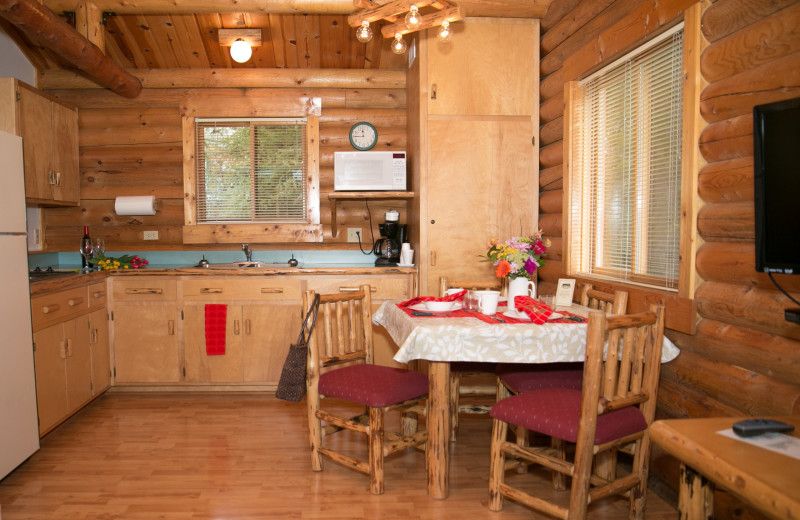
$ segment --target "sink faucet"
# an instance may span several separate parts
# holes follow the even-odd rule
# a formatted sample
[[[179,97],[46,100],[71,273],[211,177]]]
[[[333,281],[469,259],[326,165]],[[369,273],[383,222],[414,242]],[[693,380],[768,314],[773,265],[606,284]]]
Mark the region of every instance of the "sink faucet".
[[[248,262],[252,262],[252,250],[250,249],[248,244],[242,244],[242,250],[244,253]]]

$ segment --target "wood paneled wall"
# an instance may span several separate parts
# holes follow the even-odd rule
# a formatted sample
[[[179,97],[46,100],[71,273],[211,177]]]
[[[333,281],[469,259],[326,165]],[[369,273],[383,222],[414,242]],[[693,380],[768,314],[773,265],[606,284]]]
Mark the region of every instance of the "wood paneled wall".
[[[699,213],[697,231],[703,242],[696,255],[697,273],[701,279],[695,297],[699,320],[695,336],[667,330],[667,335],[683,350],[678,358],[663,367],[659,398],[659,414],[663,417],[693,417],[739,415],[800,415],[800,325],[784,322],[783,309],[796,306],[780,293],[765,275],[754,271],[754,247],[752,106],[800,96],[800,40],[795,29],[800,25],[800,2],[793,0],[766,2],[754,0],[719,0],[703,4],[702,29],[708,44],[700,57],[704,86],[701,95],[701,115],[708,124],[697,144],[707,164],[698,171],[685,173],[698,176],[698,193],[703,205]],[[640,0],[554,0],[542,22],[541,57],[541,84],[540,225],[553,241],[547,264],[540,272],[541,288],[555,282],[561,273],[561,243],[564,83],[586,71],[565,71],[565,61],[590,43],[608,59],[615,35],[608,35],[607,29],[621,20],[629,33],[644,35],[671,21],[672,15],[694,3],[681,0],[667,0],[659,3]],[[677,485],[676,464],[656,450],[655,472]],[[776,276],[777,281],[798,300],[800,296],[800,276]]]
[[[92,236],[106,239],[108,250],[180,250],[239,249],[237,244],[214,246],[183,245],[181,229],[184,217],[180,102],[189,94],[200,89],[147,89],[135,100],[127,100],[108,91],[96,89],[47,90],[47,92],[77,107],[79,111],[81,206],[73,208],[46,208],[45,213],[46,251],[75,251],[84,225],[88,225]],[[342,202],[337,209],[337,220],[340,233],[335,239],[331,235],[328,193],[333,191],[333,152],[353,150],[349,142],[349,129],[357,121],[367,121],[375,125],[380,139],[374,150],[406,150],[406,97],[404,88],[315,88],[297,88],[297,95],[322,97],[322,110],[320,120],[320,171],[321,217],[324,233],[324,244],[255,245],[262,249],[334,248],[358,248],[357,244],[346,244],[346,227],[359,227],[369,242],[369,216],[365,202]],[[155,216],[120,217],[114,213],[114,197],[130,195],[154,195],[162,206]],[[377,224],[383,221],[383,212],[392,208],[400,210],[401,222],[406,222],[406,203],[401,201],[373,201],[368,204],[376,239],[378,235]],[[159,241],[143,241],[144,230],[158,230]]]

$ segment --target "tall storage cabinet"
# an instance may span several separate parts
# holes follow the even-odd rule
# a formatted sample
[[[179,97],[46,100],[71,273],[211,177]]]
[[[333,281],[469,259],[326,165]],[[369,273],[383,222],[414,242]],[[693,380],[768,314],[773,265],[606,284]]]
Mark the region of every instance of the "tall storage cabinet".
[[[414,199],[411,215],[420,220],[412,223],[412,239],[419,254],[420,294],[435,294],[441,276],[459,279],[490,280],[494,275],[489,263],[480,262],[490,238],[504,239],[535,231],[538,220],[538,78],[539,20],[469,18],[453,25],[454,33],[451,43],[440,43],[433,32],[419,33],[415,43],[416,57],[410,65],[407,79],[409,148],[413,186],[419,196]]]

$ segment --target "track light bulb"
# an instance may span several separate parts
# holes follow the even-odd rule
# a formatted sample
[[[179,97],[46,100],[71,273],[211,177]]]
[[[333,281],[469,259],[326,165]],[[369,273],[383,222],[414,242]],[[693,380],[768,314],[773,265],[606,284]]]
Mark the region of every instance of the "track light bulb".
[[[409,30],[416,30],[420,26],[422,21],[420,16],[419,11],[416,5],[411,5],[409,13],[406,14],[405,19],[405,24]]]
[[[402,54],[406,52],[407,48],[407,44],[403,39],[402,34],[396,32],[395,38],[391,45],[392,52],[396,54]]]
[[[366,21],[362,21],[361,26],[356,30],[356,34],[357,40],[363,43],[366,43],[372,40],[373,36],[373,32],[368,21],[364,20]]]
[[[252,55],[252,51],[250,43],[240,38],[238,38],[232,43],[230,51],[231,56],[233,60],[239,63],[244,63],[248,61]]]
[[[447,42],[451,41],[452,35],[452,31],[449,26],[449,22],[446,20],[442,22],[442,23],[439,31],[437,35],[438,39],[443,42]]]

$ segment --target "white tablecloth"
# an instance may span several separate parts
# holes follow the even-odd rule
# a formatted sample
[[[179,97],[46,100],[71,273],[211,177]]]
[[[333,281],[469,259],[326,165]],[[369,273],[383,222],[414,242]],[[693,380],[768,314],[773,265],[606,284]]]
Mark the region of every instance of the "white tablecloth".
[[[397,307],[398,301],[385,301],[373,316],[373,322],[384,327],[400,348],[394,358],[398,362],[406,363],[415,359],[423,359],[433,361],[470,361],[516,363],[542,363],[572,361],[583,361],[585,353],[587,323],[507,324],[490,324],[473,317],[455,318],[411,317]],[[678,356],[680,350],[665,336],[662,351],[662,362],[668,362]],[[578,305],[567,307],[558,307],[556,311],[563,310],[586,317],[590,310]]]

